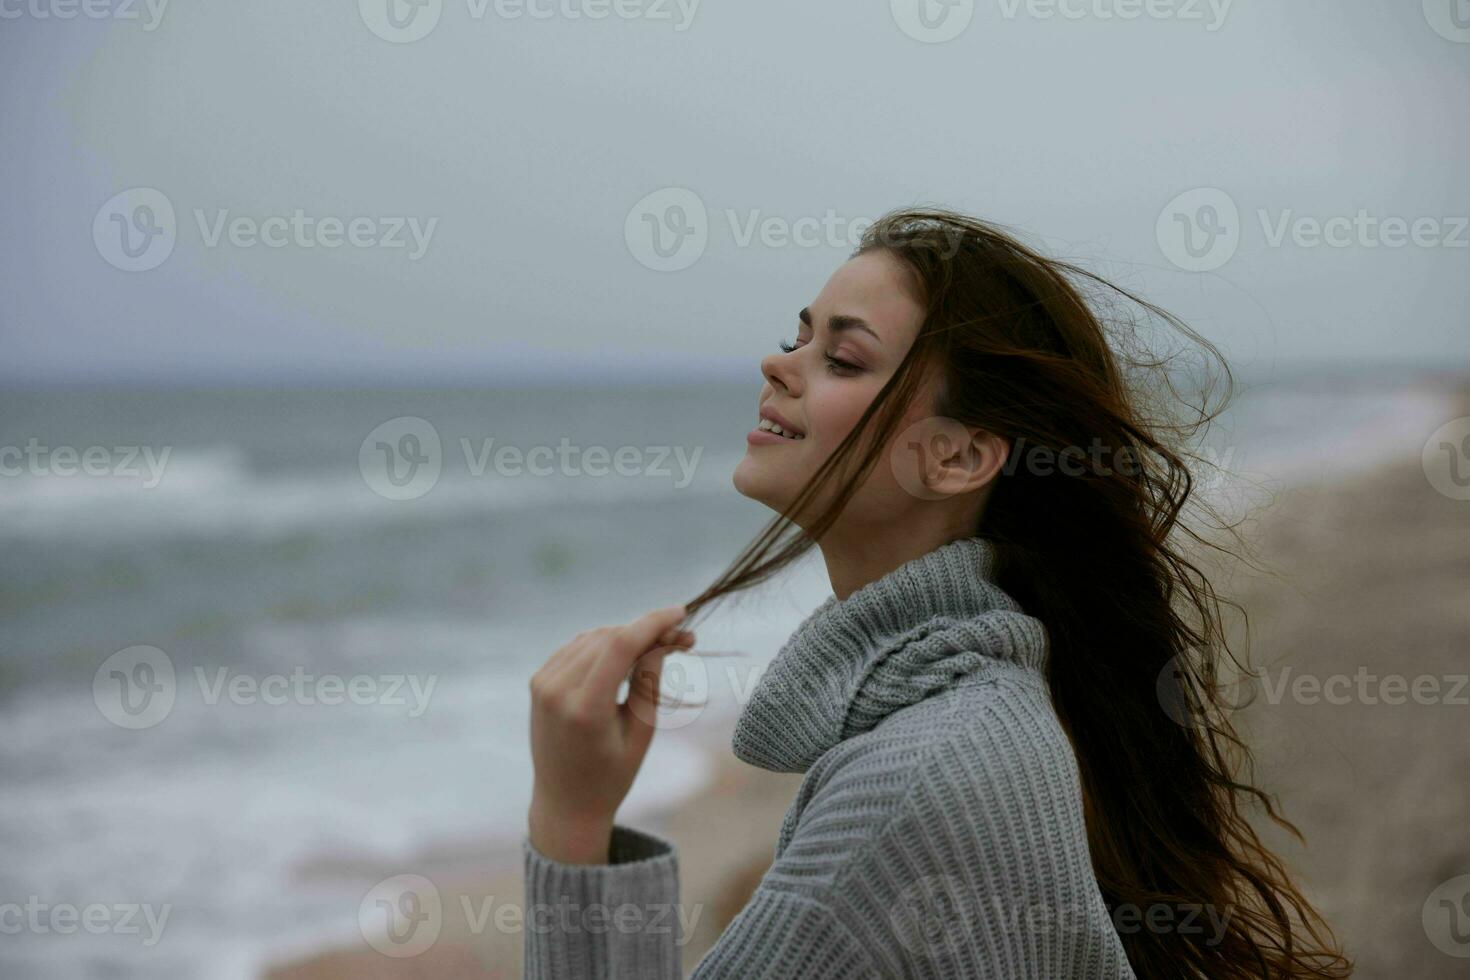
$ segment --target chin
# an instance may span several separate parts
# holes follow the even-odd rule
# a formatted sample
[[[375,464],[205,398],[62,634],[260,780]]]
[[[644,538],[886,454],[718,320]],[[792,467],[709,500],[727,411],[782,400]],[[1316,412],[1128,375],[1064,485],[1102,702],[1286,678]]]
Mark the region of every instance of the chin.
[[[736,465],[732,477],[732,483],[736,491],[746,497],[766,505],[774,510],[780,511],[777,489],[771,485],[769,479],[764,477],[757,462],[748,455]]]
[[[754,499],[759,499],[755,491],[756,480],[749,471],[752,463],[748,455],[737,464],[732,474],[731,482],[737,492],[744,496]]]

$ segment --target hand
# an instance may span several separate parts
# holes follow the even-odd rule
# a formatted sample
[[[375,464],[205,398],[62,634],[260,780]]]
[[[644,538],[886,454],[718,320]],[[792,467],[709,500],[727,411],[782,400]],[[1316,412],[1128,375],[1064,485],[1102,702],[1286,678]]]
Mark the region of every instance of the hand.
[[[685,606],[657,609],[624,626],[606,626],[581,633],[551,655],[531,679],[531,747],[535,776],[529,819],[529,841],[543,856],[566,863],[606,864],[615,813],[631,787],[653,736],[662,663],[668,652],[693,646],[694,633],[676,628],[686,615]],[[618,688],[636,666],[626,701],[620,705],[616,699]]]

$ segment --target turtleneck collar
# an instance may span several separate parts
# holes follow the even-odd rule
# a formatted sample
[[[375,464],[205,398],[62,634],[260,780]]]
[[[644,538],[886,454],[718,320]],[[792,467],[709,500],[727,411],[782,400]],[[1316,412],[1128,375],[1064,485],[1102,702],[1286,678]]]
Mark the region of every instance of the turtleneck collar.
[[[872,729],[889,714],[949,689],[999,659],[1044,674],[1048,647],[1043,625],[994,584],[995,553],[990,542],[969,536],[953,541],[903,564],[841,599],[831,595],[797,627],[760,679],[737,722],[733,740],[734,754],[748,763],[773,771],[804,772],[825,752],[842,740]]]

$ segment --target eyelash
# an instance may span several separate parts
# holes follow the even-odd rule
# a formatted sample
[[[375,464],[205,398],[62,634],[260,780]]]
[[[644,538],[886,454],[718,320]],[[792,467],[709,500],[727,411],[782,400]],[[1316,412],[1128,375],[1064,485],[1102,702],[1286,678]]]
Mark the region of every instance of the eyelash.
[[[829,370],[835,373],[842,371],[851,371],[855,372],[860,370],[859,366],[832,356],[824,354]],[[798,345],[788,343],[783,340],[779,342],[780,349],[787,354],[794,351]]]

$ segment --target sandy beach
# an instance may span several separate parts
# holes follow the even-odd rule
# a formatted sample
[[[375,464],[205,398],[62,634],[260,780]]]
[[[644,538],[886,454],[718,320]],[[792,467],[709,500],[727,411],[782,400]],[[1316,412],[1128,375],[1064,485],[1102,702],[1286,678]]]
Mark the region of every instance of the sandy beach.
[[[1264,673],[1256,701],[1238,711],[1237,723],[1257,754],[1257,782],[1273,793],[1307,838],[1305,848],[1263,820],[1262,832],[1299,876],[1366,978],[1446,978],[1466,976],[1470,961],[1437,949],[1424,928],[1425,903],[1439,884],[1470,871],[1470,691],[1452,680],[1467,671],[1470,631],[1470,503],[1450,499],[1431,488],[1414,445],[1403,457],[1349,478],[1279,490],[1248,531],[1271,574],[1238,570],[1216,585],[1250,612],[1251,662]],[[683,953],[688,970],[742,905],[772,856],[778,826],[800,777],[762,772],[733,760],[727,747],[732,717],[704,719],[696,726],[714,761],[709,789],[680,806],[636,825],[668,836],[678,847],[686,914],[699,913]],[[391,959],[363,943],[281,964],[267,974],[274,980],[520,977],[520,929],[497,928],[495,911],[521,901],[520,854],[516,845],[446,846],[424,856],[416,870],[432,879],[442,894],[445,924],[435,945],[413,958]],[[1394,698],[1385,680],[1436,678],[1437,698]],[[1345,699],[1311,694],[1313,680],[1326,690],[1352,691]],[[1459,414],[1470,415],[1470,392],[1464,393]],[[1326,683],[1339,675],[1351,679],[1351,687]],[[489,915],[478,924],[465,908]]]
[[[780,821],[800,781],[800,775],[770,773],[740,763],[728,751],[733,714],[703,722],[697,736],[710,755],[711,778],[705,790],[676,808],[629,823],[669,838],[678,848],[681,876],[681,898],[690,928],[684,952],[685,969],[690,970],[744,903],[770,862]],[[521,858],[518,846],[502,842],[482,848],[449,848],[424,854],[414,869],[432,880],[440,892],[444,918],[441,935],[429,950],[412,958],[390,959],[363,943],[357,947],[327,952],[269,971],[270,980],[319,980],[323,978],[382,978],[435,977],[520,978],[522,935],[518,927],[497,928],[495,910],[522,903]],[[402,868],[380,869],[383,875],[401,872]],[[317,868],[308,873],[331,873],[331,869]]]

